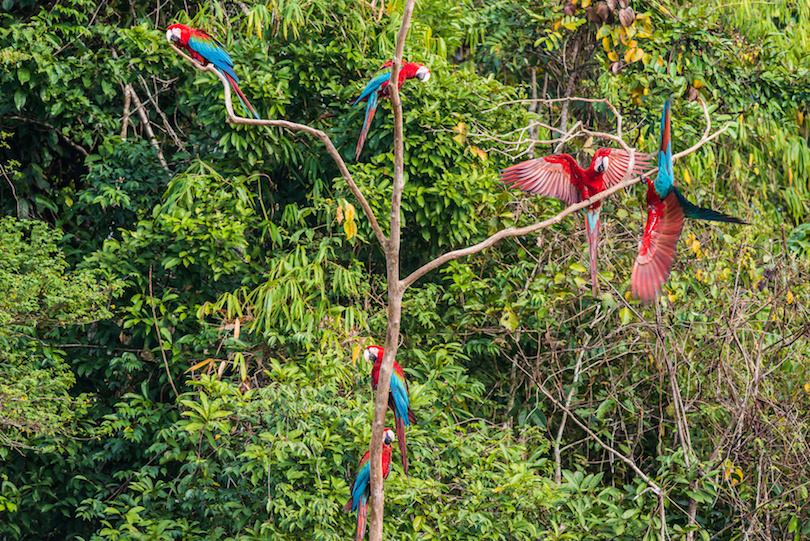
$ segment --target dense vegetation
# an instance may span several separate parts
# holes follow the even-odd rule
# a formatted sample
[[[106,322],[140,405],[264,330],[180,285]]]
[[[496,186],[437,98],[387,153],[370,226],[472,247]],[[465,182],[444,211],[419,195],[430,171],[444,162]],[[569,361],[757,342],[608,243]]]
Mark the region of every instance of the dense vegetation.
[[[644,216],[642,187],[621,191],[604,205],[600,264],[602,296],[591,297],[581,216],[444,266],[412,286],[404,300],[400,354],[420,424],[409,431],[410,478],[396,465],[386,484],[386,538],[406,539],[657,539],[661,534],[692,539],[801,539],[810,535],[810,224],[810,6],[802,0],[775,3],[634,0],[632,25],[588,1],[424,0],[418,3],[405,55],[432,68],[430,82],[403,86],[407,186],[403,202],[403,273],[444,252],[472,244],[506,226],[530,224],[560,212],[561,203],[502,189],[497,171],[519,158],[555,151],[551,144],[528,148],[527,134],[550,140],[579,121],[591,129],[615,133],[617,120],[605,102],[511,103],[531,96],[605,98],[621,113],[624,139],[644,152],[654,150],[662,101],[672,96],[675,151],[699,140],[706,125],[697,96],[709,104],[713,129],[727,128],[718,138],[674,165],[679,184],[692,200],[747,219],[748,228],[687,223],[672,276],[660,301],[648,308],[629,298],[629,277]],[[229,47],[246,95],[263,117],[305,123],[329,133],[379,217],[389,209],[392,169],[390,103],[382,102],[359,162],[352,159],[363,113],[349,101],[392,52],[402,6],[345,0],[205,2],[3,0],[0,26],[0,281],[0,539],[348,539],[355,519],[341,511],[358,459],[368,447],[373,400],[360,344],[384,341],[386,265],[363,214],[320,142],[303,133],[226,124],[220,80],[195,70],[167,46],[163,31],[174,21],[207,28]],[[603,142],[577,137],[562,147],[585,162]]]

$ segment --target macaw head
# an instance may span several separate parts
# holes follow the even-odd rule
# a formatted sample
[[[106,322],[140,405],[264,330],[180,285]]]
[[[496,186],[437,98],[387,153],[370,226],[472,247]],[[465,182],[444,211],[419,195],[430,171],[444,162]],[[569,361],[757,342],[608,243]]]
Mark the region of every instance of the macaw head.
[[[608,148],[602,148],[597,151],[594,156],[593,163],[594,168],[595,172],[600,174],[605,172],[609,166],[609,156],[612,150]]]
[[[395,434],[391,429],[387,428],[384,430],[383,443],[387,445],[391,445],[396,439]]]
[[[178,43],[182,44],[188,42],[188,36],[184,41],[183,37],[184,31],[187,35],[190,28],[185,25],[181,24],[174,24],[169,26],[166,32],[166,37],[168,42],[177,44]]]
[[[370,363],[375,364],[380,360],[381,360],[384,353],[384,348],[374,345],[366,347],[363,354],[364,358]]]
[[[419,65],[419,67],[416,72],[415,77],[421,81],[421,82],[425,82],[429,80],[431,76],[431,71],[427,67],[423,65]]]

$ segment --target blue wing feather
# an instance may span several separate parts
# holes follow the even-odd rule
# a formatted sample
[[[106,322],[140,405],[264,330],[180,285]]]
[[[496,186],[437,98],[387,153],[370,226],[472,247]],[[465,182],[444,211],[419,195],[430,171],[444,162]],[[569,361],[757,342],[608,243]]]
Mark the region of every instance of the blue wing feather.
[[[367,493],[370,476],[370,464],[367,460],[358,473],[351,492],[352,496],[352,510],[356,511],[368,497]]]
[[[372,94],[378,91],[384,84],[386,82],[390,80],[391,74],[390,69],[387,69],[381,72],[370,81],[367,84],[361,94],[354,103],[353,106],[358,104],[361,101],[368,98]]]
[[[221,44],[212,38],[206,39],[193,36],[189,40],[189,47],[211,63],[218,69],[230,76],[238,83],[239,80],[233,69],[233,62],[229,55]]]
[[[396,374],[392,374],[390,389],[391,396],[393,397],[395,407],[400,417],[402,418],[404,426],[410,426],[410,422],[408,414],[409,404],[409,398],[407,389],[404,380],[400,379]]]

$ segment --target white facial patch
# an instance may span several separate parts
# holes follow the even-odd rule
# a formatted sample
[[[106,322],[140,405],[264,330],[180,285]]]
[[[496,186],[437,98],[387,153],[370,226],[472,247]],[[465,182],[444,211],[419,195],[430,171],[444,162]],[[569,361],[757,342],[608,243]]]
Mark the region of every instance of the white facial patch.
[[[430,70],[426,67],[424,65],[417,69],[416,76],[420,81],[428,81],[430,78],[431,74]]]

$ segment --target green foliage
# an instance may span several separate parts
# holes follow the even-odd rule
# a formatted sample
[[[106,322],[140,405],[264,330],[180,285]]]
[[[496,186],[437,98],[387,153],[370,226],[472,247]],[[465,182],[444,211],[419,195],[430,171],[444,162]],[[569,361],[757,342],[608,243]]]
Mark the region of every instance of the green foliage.
[[[0,20],[0,201],[7,213],[38,222],[0,221],[0,457],[0,537],[11,539],[346,539],[354,532],[354,517],[341,511],[359,459],[368,447],[372,406],[367,363],[355,349],[386,334],[385,264],[366,219],[320,142],[303,133],[226,124],[220,80],[191,68],[166,45],[163,29],[174,21],[205,27],[229,48],[243,91],[262,116],[307,124],[329,134],[386,230],[392,179],[392,115],[389,101],[382,100],[359,161],[352,159],[364,112],[352,99],[392,52],[403,3],[309,2],[110,2],[5,0]],[[600,257],[601,297],[591,298],[580,216],[446,265],[410,288],[404,297],[400,354],[420,424],[408,430],[411,476],[404,479],[397,459],[386,486],[385,537],[412,539],[656,539],[664,525],[670,537],[737,540],[750,524],[776,539],[809,535],[807,422],[810,400],[807,333],[810,169],[806,4],[634,2],[634,23],[594,25],[587,0],[577,2],[571,16],[559,2],[418,2],[405,57],[428,65],[434,76],[424,85],[412,79],[403,85],[406,189],[403,195],[402,275],[441,253],[477,242],[504,227],[527,225],[555,215],[563,206],[552,199],[520,196],[499,186],[498,171],[525,149],[529,121],[541,121],[538,138],[552,138],[578,121],[591,129],[614,131],[618,123],[605,103],[504,104],[530,95],[533,71],[539,96],[608,98],[622,115],[625,140],[647,152],[655,146],[661,102],[673,96],[673,139],[676,152],[694,144],[704,132],[703,108],[682,98],[701,96],[722,136],[674,165],[679,184],[689,199],[745,218],[750,227],[687,224],[664,296],[647,308],[627,297],[643,209],[643,189],[617,194],[604,204]],[[562,148],[587,160],[602,141],[574,140]],[[627,457],[667,494],[662,503],[644,480],[605,445]],[[128,84],[143,105],[124,105]],[[552,151],[540,144],[519,159]],[[689,428],[685,444],[678,420]]]

